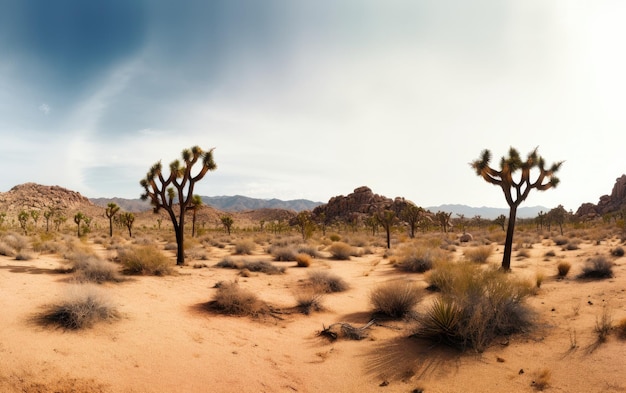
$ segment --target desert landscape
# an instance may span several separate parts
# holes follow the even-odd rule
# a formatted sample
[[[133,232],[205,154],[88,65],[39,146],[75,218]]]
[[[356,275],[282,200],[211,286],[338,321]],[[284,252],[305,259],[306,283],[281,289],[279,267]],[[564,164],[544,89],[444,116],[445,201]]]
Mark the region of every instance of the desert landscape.
[[[297,213],[272,209],[230,214],[233,224],[230,236],[218,219],[226,214],[204,205],[199,208],[196,235],[191,235],[190,211],[185,239],[185,265],[177,266],[174,234],[165,216],[146,211],[135,213],[132,235],[118,221],[110,237],[106,210],[71,190],[29,183],[0,194],[4,214],[0,238],[1,340],[0,391],[13,392],[501,392],[505,391],[626,392],[623,366],[626,362],[626,274],[623,253],[624,231],[621,219],[580,219],[573,215],[561,226],[534,219],[518,220],[510,274],[497,269],[503,257],[504,228],[488,219],[454,217],[445,231],[432,220],[419,226],[414,238],[400,219],[390,227],[391,248],[387,248],[384,229],[366,225],[367,217],[311,227],[306,231],[294,221]],[[473,326],[470,330],[434,334],[426,328],[434,306],[447,297],[442,278],[457,279],[470,271],[485,287],[490,307],[497,308],[498,287],[514,288],[516,300],[507,306],[518,318],[502,330],[489,332],[488,325]],[[69,218],[80,212],[91,219],[88,231],[68,219],[56,229],[30,217],[24,230],[18,224],[18,210],[55,205]],[[321,207],[327,214],[340,216],[364,201],[393,201],[362,187],[345,197],[336,197]],[[92,303],[72,317],[63,313],[86,298]]]

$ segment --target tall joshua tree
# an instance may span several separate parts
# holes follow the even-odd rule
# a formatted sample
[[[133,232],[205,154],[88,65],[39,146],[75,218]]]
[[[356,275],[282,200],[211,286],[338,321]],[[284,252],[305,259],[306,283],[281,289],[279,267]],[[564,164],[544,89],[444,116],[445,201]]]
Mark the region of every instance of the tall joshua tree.
[[[158,162],[151,167],[146,176],[140,183],[145,191],[141,196],[142,200],[150,200],[156,214],[163,208],[169,215],[174,228],[177,244],[177,265],[184,265],[184,234],[185,212],[192,201],[195,183],[202,179],[208,171],[213,171],[217,167],[213,158],[213,148],[205,152],[198,145],[182,151],[183,164],[177,159],[170,164],[170,174],[166,178],[163,174],[161,162]],[[192,173],[193,166],[200,161],[201,166],[197,173]]]
[[[487,182],[501,187],[504,193],[506,201],[510,208],[502,266],[503,270],[510,270],[513,239],[517,208],[525,200],[532,189],[543,191],[558,186],[559,180],[554,174],[561,166],[562,162],[553,163],[550,168],[546,169],[544,159],[538,155],[536,148],[528,154],[527,159],[523,162],[517,150],[511,147],[508,157],[502,157],[500,163],[500,170],[496,170],[490,167],[491,153],[488,149],[483,150],[479,159],[470,163],[477,175],[482,177]],[[537,177],[533,182],[531,179],[531,171],[538,172]],[[516,171],[522,171],[518,179],[514,180],[513,176]]]
[[[112,202],[108,204],[105,213],[106,217],[109,219],[110,229],[110,237],[112,237],[113,233],[113,218],[115,214],[119,212],[120,208],[116,203]]]

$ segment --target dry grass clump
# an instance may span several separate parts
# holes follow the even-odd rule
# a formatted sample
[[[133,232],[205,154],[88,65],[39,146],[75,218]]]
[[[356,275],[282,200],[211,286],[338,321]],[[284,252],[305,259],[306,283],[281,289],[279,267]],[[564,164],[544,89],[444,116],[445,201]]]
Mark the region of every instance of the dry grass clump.
[[[303,254],[307,254],[313,258],[319,258],[321,255],[317,249],[314,246],[305,244],[298,246],[297,253]]]
[[[542,391],[549,387],[549,383],[551,378],[551,370],[546,368],[537,372],[536,376],[532,382],[532,385],[534,389],[538,391]]]
[[[214,265],[217,267],[235,269],[242,271],[253,272],[257,272],[264,273],[270,275],[282,274],[286,271],[284,267],[278,267],[269,262],[265,261],[234,261],[229,258],[225,258],[221,261]]]
[[[370,293],[370,301],[373,306],[375,311],[393,318],[401,318],[410,313],[423,297],[423,293],[415,283],[410,281],[390,281],[375,287]]]
[[[112,263],[103,260],[96,255],[82,252],[73,253],[70,261],[72,265],[71,271],[76,272],[76,279],[80,282],[91,282],[100,283],[108,281],[111,282],[119,282],[123,280],[119,275],[117,266]]]
[[[297,263],[296,267],[308,267],[312,264],[312,259],[310,255],[303,253],[298,253],[295,258]]]
[[[411,242],[400,247],[395,254],[395,267],[406,272],[413,272],[422,273],[431,269],[434,264],[445,262],[451,259],[450,253],[437,247],[430,247]]]
[[[318,270],[316,271],[309,272],[308,277],[309,282],[313,287],[318,288],[325,293],[329,293],[340,292],[346,291],[349,287],[348,283],[343,279],[335,274],[326,271]]]
[[[611,250],[611,255],[615,256],[616,257],[620,257],[624,256],[624,249],[620,246],[617,247]]]
[[[569,272],[571,268],[571,263],[563,261],[558,263],[557,268],[558,277],[564,278]]]
[[[37,322],[45,326],[53,325],[68,330],[78,330],[91,327],[94,324],[101,321],[110,321],[119,318],[119,314],[108,298],[100,289],[92,285],[82,285],[74,285],[66,297],[58,303],[50,305],[45,307],[45,311],[35,318]]]
[[[490,245],[484,245],[475,247],[468,249],[464,251],[464,257],[469,261],[476,263],[486,263],[491,255],[493,254],[493,247]]]
[[[556,253],[552,250],[547,251],[544,255],[544,257],[548,258],[553,257],[557,256],[556,255]]]
[[[579,246],[581,242],[579,239],[572,239],[568,241],[568,242],[563,248],[563,249],[568,251],[577,250],[580,248]]]
[[[309,315],[313,311],[322,311],[324,308],[322,302],[323,297],[325,293],[321,291],[317,288],[312,286],[306,286],[302,288],[299,288],[294,294],[295,299],[297,304],[296,307],[302,314]]]
[[[606,305],[603,307],[603,311],[599,319],[596,316],[596,321],[595,325],[594,330],[597,336],[598,342],[602,343],[606,342],[606,340],[612,328],[612,316]]]
[[[553,240],[556,246],[563,246],[569,243],[569,239],[564,236],[556,236]]]
[[[24,236],[17,234],[18,233],[9,232],[1,239],[4,243],[14,250],[17,253],[28,247],[30,243],[28,238]]]
[[[603,256],[595,256],[595,257],[588,259],[583,267],[582,272],[576,277],[583,279],[600,279],[609,278],[613,277],[613,263]]]
[[[217,311],[224,314],[235,315],[239,315],[256,316],[263,312],[265,306],[253,292],[241,288],[237,282],[222,282],[218,287],[210,306]]]
[[[256,243],[252,240],[248,239],[244,239],[235,243],[234,248],[234,254],[237,255],[251,255],[256,248],[257,247]]]
[[[151,246],[142,246],[132,245],[118,250],[117,261],[121,263],[124,274],[137,275],[152,275],[161,276],[173,273],[173,264],[171,260],[156,248]]]
[[[15,250],[7,243],[3,240],[0,240],[0,255],[8,257],[14,257],[15,255]]]
[[[626,318],[622,318],[615,326],[616,331],[619,338],[624,340],[625,338],[626,340]]]
[[[338,260],[349,260],[351,256],[357,256],[358,254],[356,248],[344,242],[339,241],[331,244],[328,249],[331,254],[332,258]]]
[[[523,331],[532,325],[532,313],[524,302],[525,298],[533,293],[533,284],[518,280],[506,273],[494,268],[485,270],[474,264],[464,262],[454,264],[450,263],[436,268],[429,277],[429,282],[440,290],[441,294],[425,312],[417,316],[418,326],[413,336],[443,343],[464,350],[468,347],[481,352],[497,337]]]
[[[25,261],[33,259],[34,256],[33,253],[27,250],[21,250],[15,255],[15,259],[19,261]]]
[[[295,257],[297,253],[294,246],[281,246],[271,245],[268,251],[269,254],[272,255],[275,261],[295,261]]]

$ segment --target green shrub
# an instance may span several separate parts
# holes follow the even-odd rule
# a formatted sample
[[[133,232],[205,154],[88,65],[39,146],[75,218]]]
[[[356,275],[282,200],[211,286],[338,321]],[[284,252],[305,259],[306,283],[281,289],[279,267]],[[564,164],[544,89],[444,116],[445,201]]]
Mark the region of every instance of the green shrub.
[[[133,245],[119,250],[117,259],[123,267],[124,274],[139,275],[155,275],[159,276],[171,274],[173,271],[173,265],[171,260],[156,248],[151,246],[139,246]]]
[[[64,329],[73,330],[77,330],[91,327],[95,323],[101,321],[109,321],[119,318],[119,313],[100,289],[90,285],[75,285],[73,289],[63,301],[46,307],[44,312],[36,318],[38,322],[44,325],[55,325]]]
[[[582,272],[578,276],[578,278],[588,279],[591,278],[596,279],[609,278],[613,277],[613,262],[609,261],[603,256],[598,256],[588,259],[583,267]]]
[[[352,246],[348,244],[343,242],[338,241],[333,243],[329,247],[329,251],[333,259],[340,260],[349,260],[351,256],[356,255],[357,253],[356,249]]]
[[[464,257],[468,260],[475,263],[486,263],[488,259],[493,253],[493,247],[490,245],[482,245],[484,246],[473,247],[475,248],[467,249],[464,253]]]
[[[438,277],[436,281],[441,294],[425,312],[417,316],[418,325],[414,336],[444,343],[461,349],[471,348],[480,351],[484,350],[494,338],[522,331],[532,325],[532,314],[523,301],[533,290],[532,284],[514,279],[505,273],[494,268],[483,270],[475,264],[466,263],[446,264],[434,270],[430,276],[431,285],[433,285],[432,276]],[[436,273],[442,267],[443,271]]]
[[[415,283],[408,281],[401,282],[397,281],[391,281],[380,285],[373,289],[370,294],[370,299],[375,311],[393,318],[400,318],[412,311],[422,298],[422,293]]]
[[[309,272],[309,281],[311,285],[317,288],[326,293],[342,292],[347,290],[349,287],[348,283],[340,277],[334,274],[324,271],[318,270],[316,271]]]

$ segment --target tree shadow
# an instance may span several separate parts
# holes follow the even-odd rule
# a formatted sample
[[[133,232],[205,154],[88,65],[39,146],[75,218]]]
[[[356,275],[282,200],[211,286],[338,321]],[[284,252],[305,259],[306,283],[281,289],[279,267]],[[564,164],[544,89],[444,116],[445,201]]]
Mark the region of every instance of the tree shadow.
[[[8,270],[9,272],[16,273],[41,274],[56,274],[61,275],[69,273],[68,269],[56,268],[53,269],[49,268],[41,268],[32,266],[16,265],[1,265],[0,269]]]
[[[398,337],[380,343],[364,355],[366,359],[366,371],[369,375],[387,381],[397,381],[408,382],[415,379],[420,380],[430,377],[444,377],[459,368],[461,353],[456,350],[442,346],[438,346],[426,341],[407,337]]]

